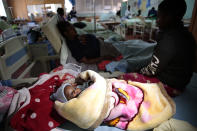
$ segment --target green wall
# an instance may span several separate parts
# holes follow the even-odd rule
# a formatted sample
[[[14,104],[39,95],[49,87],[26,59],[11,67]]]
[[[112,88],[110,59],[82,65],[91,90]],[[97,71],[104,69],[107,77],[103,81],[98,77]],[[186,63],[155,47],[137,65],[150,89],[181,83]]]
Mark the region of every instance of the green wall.
[[[186,13],[184,17],[184,19],[188,19],[192,18],[192,14],[195,2],[195,0],[185,0],[187,5],[187,9]]]
[[[185,0],[187,5],[187,9],[186,14],[185,13],[184,19],[188,19],[192,18],[192,14],[195,2],[195,0]],[[151,6],[145,9],[143,9],[143,5],[142,7],[143,3],[140,7],[142,10],[142,14],[143,16],[147,16],[149,8],[150,9],[152,9],[150,8],[154,6],[157,10],[157,7],[161,1],[164,1],[162,0],[151,0]],[[132,7],[133,9],[132,4],[136,2],[137,4],[138,0],[128,0],[128,3],[131,4],[131,9]],[[149,1],[147,0],[141,0],[142,3],[145,2]],[[178,7],[178,2],[177,5]]]

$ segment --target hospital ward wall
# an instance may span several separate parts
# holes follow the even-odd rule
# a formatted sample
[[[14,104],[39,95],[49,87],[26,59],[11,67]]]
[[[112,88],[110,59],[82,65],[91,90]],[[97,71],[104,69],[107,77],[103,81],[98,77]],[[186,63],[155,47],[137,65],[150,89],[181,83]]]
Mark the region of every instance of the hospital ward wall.
[[[28,19],[28,16],[27,5],[35,5],[50,4],[55,4],[59,3],[63,5],[61,6],[64,7],[64,0],[7,0],[7,3],[9,7],[12,7],[13,18],[17,18],[18,17]]]
[[[197,1],[195,1],[195,5],[193,10],[192,21],[190,22],[192,22],[190,26],[190,30],[193,34],[194,38],[195,36],[196,44],[196,61],[195,68],[195,72],[197,72]]]
[[[16,18],[18,17],[28,19],[28,14],[26,4],[26,0],[7,0],[8,6],[13,8],[10,9],[12,9],[13,17]]]

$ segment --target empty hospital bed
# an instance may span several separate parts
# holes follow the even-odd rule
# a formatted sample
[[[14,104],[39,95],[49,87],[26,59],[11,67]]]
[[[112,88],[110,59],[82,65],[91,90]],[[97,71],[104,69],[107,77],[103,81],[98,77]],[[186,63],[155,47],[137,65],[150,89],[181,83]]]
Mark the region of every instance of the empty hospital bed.
[[[13,79],[18,79],[34,77],[39,75],[39,73],[45,72],[49,72],[50,70],[50,66],[48,62],[50,60],[59,59],[59,56],[48,56],[47,45],[43,44],[33,45],[28,45],[27,42],[27,37],[25,36],[16,36],[4,41],[0,44],[0,53],[1,51],[0,60],[0,79],[4,80]],[[35,68],[38,67],[40,68]]]

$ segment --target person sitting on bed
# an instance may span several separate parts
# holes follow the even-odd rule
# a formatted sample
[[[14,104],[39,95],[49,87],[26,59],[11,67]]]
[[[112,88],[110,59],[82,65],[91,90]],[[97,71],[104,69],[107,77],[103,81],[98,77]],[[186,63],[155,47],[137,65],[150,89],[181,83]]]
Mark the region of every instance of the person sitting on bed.
[[[151,18],[156,18],[157,16],[157,12],[153,6],[151,9],[151,10],[148,11],[148,16],[146,17]]]
[[[77,21],[77,14],[76,16],[77,12],[78,11],[76,11],[74,6],[73,5],[72,9],[68,15],[68,19],[67,17],[68,21],[74,21],[72,22]]]
[[[132,18],[132,14],[130,5],[128,5],[128,8],[125,12],[125,17],[128,19]]]
[[[181,21],[186,11],[186,5],[185,0],[165,0],[160,3],[160,4],[158,8],[158,13],[157,24],[159,28],[159,32],[157,41],[157,45],[154,50],[151,62],[145,67],[140,70],[140,72],[144,75],[151,76],[155,76],[163,83],[167,85],[173,89],[175,89],[179,91],[183,91],[188,83],[189,83],[192,76],[195,57],[195,42],[194,38],[187,28],[185,28],[182,21]],[[179,6],[177,6],[177,3],[179,3]]]
[[[60,21],[62,22],[58,22],[57,26],[60,32],[64,37],[66,40],[67,45],[70,50],[73,57],[79,62],[85,63],[88,64],[93,64],[98,63],[104,60],[107,60],[112,59],[119,56],[120,54],[114,46],[110,43],[104,43],[104,41],[97,38],[93,35],[92,34],[78,35],[73,25],[66,21]]]
[[[57,100],[64,103],[76,97],[84,90],[92,84],[92,81],[90,80],[85,81],[79,78],[77,78],[76,77],[75,82],[74,84],[64,83],[59,87],[56,88],[56,92],[51,95],[50,98],[50,99],[54,101]]]
[[[63,8],[58,8],[57,11],[59,21],[65,21],[65,13]]]

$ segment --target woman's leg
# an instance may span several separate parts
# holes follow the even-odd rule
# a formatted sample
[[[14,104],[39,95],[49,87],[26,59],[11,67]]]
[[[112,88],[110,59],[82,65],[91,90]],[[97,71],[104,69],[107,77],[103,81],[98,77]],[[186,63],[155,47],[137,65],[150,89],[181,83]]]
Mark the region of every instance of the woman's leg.
[[[110,43],[105,43],[103,40],[99,39],[100,45],[100,56],[108,56],[117,57],[121,55],[121,53]]]

